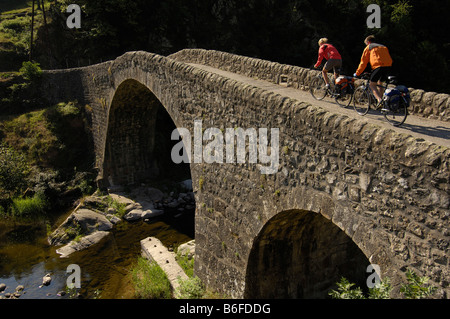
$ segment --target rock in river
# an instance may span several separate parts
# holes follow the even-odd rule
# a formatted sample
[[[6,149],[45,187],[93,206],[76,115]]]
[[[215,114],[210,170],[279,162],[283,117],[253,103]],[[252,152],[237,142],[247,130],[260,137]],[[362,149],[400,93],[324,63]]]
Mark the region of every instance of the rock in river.
[[[57,253],[61,255],[60,257],[62,258],[67,257],[74,252],[82,250],[91,246],[99,242],[100,241],[110,233],[106,231],[98,231],[91,234],[81,238],[80,240],[76,241],[72,241],[68,244],[56,250]]]

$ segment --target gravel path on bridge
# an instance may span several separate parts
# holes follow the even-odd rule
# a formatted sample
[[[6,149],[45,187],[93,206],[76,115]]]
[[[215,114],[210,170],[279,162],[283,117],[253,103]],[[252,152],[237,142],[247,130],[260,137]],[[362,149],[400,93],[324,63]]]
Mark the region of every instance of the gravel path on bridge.
[[[440,145],[450,148],[450,123],[436,120],[432,120],[413,115],[408,115],[405,123],[400,127],[395,127],[388,123],[379,111],[372,111],[364,117],[358,115],[351,106],[344,108],[336,104],[334,100],[327,97],[323,101],[318,101],[313,98],[309,92],[293,88],[286,87],[269,82],[255,79],[238,74],[199,64],[187,63],[190,65],[197,68],[229,78],[233,80],[248,84],[277,94],[291,98],[317,106],[334,113],[346,115],[351,118],[361,119],[388,129],[392,129],[400,133],[402,133]]]

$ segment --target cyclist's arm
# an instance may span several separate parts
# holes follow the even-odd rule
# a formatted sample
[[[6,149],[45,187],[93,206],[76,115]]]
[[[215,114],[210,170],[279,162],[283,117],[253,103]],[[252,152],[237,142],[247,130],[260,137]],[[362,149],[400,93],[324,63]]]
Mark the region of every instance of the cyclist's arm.
[[[364,50],[362,55],[360,63],[355,73],[358,77],[365,69],[370,60],[370,53],[369,46],[367,46]]]
[[[318,59],[315,65],[313,66],[316,68],[320,66],[324,57],[325,50],[322,49],[322,46],[319,50],[318,57]]]

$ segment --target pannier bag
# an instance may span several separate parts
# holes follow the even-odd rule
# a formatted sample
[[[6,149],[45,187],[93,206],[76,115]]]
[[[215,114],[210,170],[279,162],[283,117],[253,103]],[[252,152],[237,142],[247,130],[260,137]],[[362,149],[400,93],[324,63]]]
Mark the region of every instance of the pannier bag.
[[[387,106],[392,110],[397,110],[401,102],[401,101],[405,103],[408,108],[410,104],[410,96],[408,88],[402,85],[396,86],[398,87],[386,89],[385,93],[384,94],[384,100]]]
[[[355,79],[353,77],[347,76],[340,76],[335,80],[336,88],[336,92],[348,93],[351,94],[354,86],[348,84],[354,84]]]

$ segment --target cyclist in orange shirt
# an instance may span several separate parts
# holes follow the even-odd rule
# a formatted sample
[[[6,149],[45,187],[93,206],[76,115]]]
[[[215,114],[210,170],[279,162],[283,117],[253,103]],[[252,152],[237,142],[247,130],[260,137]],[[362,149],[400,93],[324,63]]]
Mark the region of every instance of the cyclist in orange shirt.
[[[375,38],[372,34],[366,38],[364,42],[366,45],[361,58],[361,61],[354,75],[356,77],[360,75],[365,69],[368,63],[370,63],[372,70],[370,78],[370,87],[374,95],[378,102],[380,102],[384,93],[382,88],[377,85],[382,85],[382,82],[387,80],[393,61],[386,46],[373,42]]]
[[[322,72],[324,80],[328,89],[330,86],[327,74],[332,68],[334,71],[335,80],[339,76],[340,72],[340,68],[342,67],[342,59],[340,54],[336,48],[332,45],[328,43],[328,38],[321,38],[318,42],[320,47],[318,53],[318,59],[314,67],[316,68],[320,66],[324,57],[327,61],[323,68]]]

